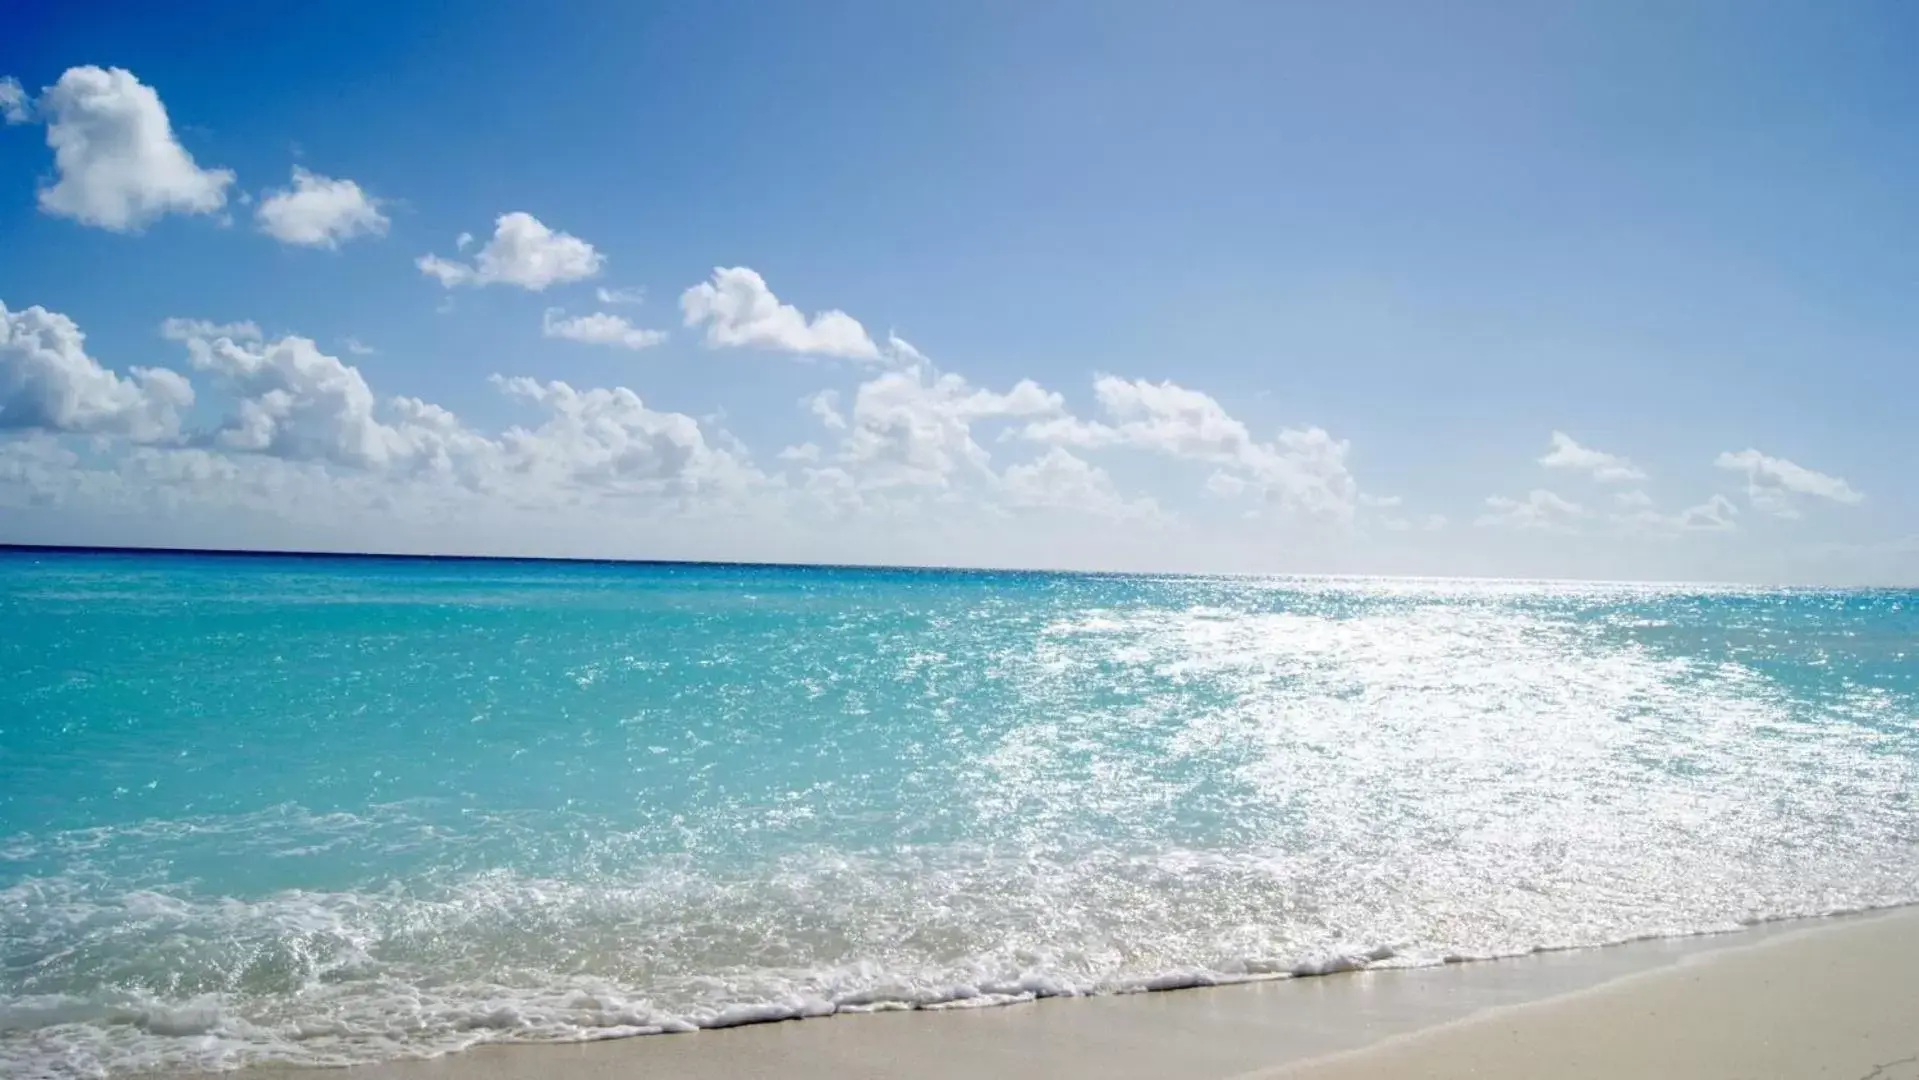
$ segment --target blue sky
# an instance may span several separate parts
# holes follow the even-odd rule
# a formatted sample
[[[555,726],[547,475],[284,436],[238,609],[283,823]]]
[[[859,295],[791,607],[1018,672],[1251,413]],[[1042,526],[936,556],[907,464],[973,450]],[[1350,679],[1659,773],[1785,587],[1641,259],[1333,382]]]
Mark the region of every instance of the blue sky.
[[[266,12],[235,5],[19,5],[0,44],[0,74],[19,83],[0,158],[0,540],[1224,570],[1900,582],[1919,580],[1919,427],[1908,420],[1919,393],[1919,10],[1907,4],[763,4],[329,5]]]

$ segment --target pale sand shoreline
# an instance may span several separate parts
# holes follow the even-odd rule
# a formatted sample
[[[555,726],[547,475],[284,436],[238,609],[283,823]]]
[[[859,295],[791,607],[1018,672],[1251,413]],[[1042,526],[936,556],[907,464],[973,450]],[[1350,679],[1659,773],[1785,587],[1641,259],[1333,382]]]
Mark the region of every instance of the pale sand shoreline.
[[[437,1059],[330,1070],[259,1068],[225,1076],[248,1080],[598,1080],[619,1077],[864,1080],[894,1077],[1096,1078],[1164,1077],[1326,1080],[1353,1078],[1678,1078],[1919,1080],[1919,906],[1878,913],[1780,924],[1735,934],[1648,942],[1500,961],[1088,999],[1052,999],[1006,1008],[851,1015],[706,1032],[565,1045],[495,1045]]]
[[[1270,1080],[1348,1080],[1399,1077],[1581,1080],[1617,1077],[1662,1078],[1913,1080],[1919,1077],[1919,910],[1911,908],[1841,920],[1761,943],[1734,947],[1566,996],[1485,1012],[1454,1023],[1397,1037],[1362,1050],[1259,1073]]]

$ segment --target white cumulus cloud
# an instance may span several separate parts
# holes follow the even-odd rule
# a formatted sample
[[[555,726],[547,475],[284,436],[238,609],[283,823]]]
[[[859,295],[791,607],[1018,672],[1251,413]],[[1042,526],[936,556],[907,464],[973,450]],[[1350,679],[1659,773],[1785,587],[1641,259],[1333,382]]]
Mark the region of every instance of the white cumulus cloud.
[[[261,341],[256,333],[234,336],[221,332],[229,328],[192,320],[169,320],[166,333],[185,342],[192,366],[217,377],[238,395],[234,413],[213,436],[213,441],[229,449],[295,460],[320,460],[369,469],[384,468],[413,456],[421,450],[412,432],[379,419],[376,398],[358,369],[321,351],[311,339],[289,335],[273,341]],[[440,421],[427,413],[428,427]],[[201,329],[213,332],[204,336],[192,332]]]
[[[47,143],[54,151],[57,180],[39,190],[39,205],[46,212],[113,230],[136,230],[167,213],[206,214],[221,210],[235,175],[227,169],[201,169],[175,136],[168,115],[157,94],[124,68],[72,67],[38,97],[37,113],[47,123]]]
[[[1252,489],[1267,503],[1314,517],[1350,522],[1358,504],[1360,491],[1345,462],[1350,446],[1320,428],[1284,429],[1269,443],[1255,439],[1248,428],[1211,395],[1170,382],[1101,375],[1094,382],[1095,397],[1108,420],[1088,421],[1069,415],[1052,416],[1027,425],[1020,434],[1031,440],[1086,449],[1125,446],[1219,466],[1239,481],[1208,479],[1205,490],[1217,496]]]
[[[416,267],[445,286],[507,284],[539,292],[554,284],[589,279],[600,272],[605,259],[589,242],[566,233],[552,230],[530,214],[516,211],[499,216],[493,237],[480,249],[472,264],[429,254],[416,259]]]
[[[1304,429],[1283,429],[1271,445],[1256,446],[1246,463],[1253,476],[1264,484],[1267,501],[1313,516],[1343,521],[1352,519],[1359,489],[1345,461],[1351,443],[1335,438],[1319,427]]]
[[[245,340],[216,332],[227,328],[190,320],[173,320],[194,366],[218,379],[238,396],[232,414],[198,441],[209,448],[315,466],[333,466],[392,479],[441,478],[469,490],[530,506],[590,495],[742,490],[762,478],[735,452],[712,446],[693,417],[649,409],[633,391],[622,387],[576,389],[565,382],[493,376],[492,383],[510,397],[539,406],[547,415],[537,427],[514,426],[495,436],[476,431],[442,406],[407,396],[379,400],[358,368],[322,352],[311,339],[290,335],[272,341]],[[193,337],[196,328],[217,333]]]
[[[646,292],[643,287],[635,287],[619,289],[602,286],[596,289],[596,297],[600,303],[610,305],[632,305],[644,303]]]
[[[139,370],[120,377],[91,361],[71,320],[39,309],[0,312],[0,434],[0,507],[85,503],[122,512],[172,514],[236,511],[299,528],[358,522],[464,523],[512,514],[538,529],[551,528],[555,513],[601,523],[734,518],[775,509],[786,484],[772,482],[752,465],[745,447],[724,431],[710,437],[690,415],[652,409],[626,387],[576,389],[566,383],[494,376],[500,391],[539,410],[537,420],[493,434],[475,430],[442,406],[412,397],[378,398],[361,371],[295,334],[266,340],[253,323],[171,319],[161,329],[184,344],[191,363],[233,397],[230,408],[208,428],[182,432],[182,411],[193,402],[190,385],[178,372]],[[74,435],[93,436],[99,463],[86,462],[60,441]]]
[[[292,172],[292,188],[269,190],[256,208],[255,217],[261,231],[285,243],[331,249],[356,236],[384,236],[390,222],[380,209],[380,204],[352,180],[328,178],[295,165]]]
[[[1030,380],[1022,380],[1003,393],[975,387],[957,374],[935,374],[922,366],[882,374],[859,385],[849,415],[840,414],[835,397],[820,393],[807,400],[828,427],[845,429],[838,457],[866,486],[923,485],[943,487],[965,467],[986,473],[989,455],[973,438],[972,425],[985,420],[1026,418],[1059,412],[1064,400]]]
[[[836,390],[826,389],[807,396],[801,399],[801,404],[826,427],[831,430],[846,430],[847,422],[839,407],[839,394]]]
[[[1626,458],[1583,446],[1562,432],[1554,431],[1551,435],[1551,448],[1538,461],[1540,465],[1550,468],[1588,472],[1594,480],[1604,483],[1624,482],[1644,479],[1646,474]]]
[[[1799,517],[1798,496],[1818,498],[1844,504],[1858,503],[1865,497],[1841,478],[1816,471],[1782,458],[1773,457],[1751,448],[1742,451],[1721,453],[1714,462],[1717,467],[1744,473],[1747,478],[1748,499],[1754,508],[1782,517]]]
[[[84,335],[72,318],[35,305],[14,313],[0,302],[0,431],[36,431],[60,434],[116,435],[138,442],[171,440],[179,434],[182,412],[195,401],[189,381],[175,371],[158,368],[134,368],[124,377],[105,369],[84,351]]]
[[[698,490],[735,488],[758,480],[757,474],[730,451],[709,445],[697,420],[684,414],[652,410],[631,390],[623,387],[577,390],[565,382],[494,376],[492,381],[507,395],[543,406],[550,414],[538,429],[512,428],[500,439],[513,471],[539,482],[614,491]]]
[[[470,265],[428,253],[416,258],[416,267],[423,273],[438,280],[445,286],[450,288],[457,285],[476,282],[475,271]]]
[[[25,124],[32,121],[31,103],[18,79],[12,76],[0,77],[0,119],[9,125]]]
[[[758,273],[746,267],[716,268],[711,281],[698,284],[683,292],[680,303],[687,327],[705,325],[705,343],[710,347],[753,347],[798,353],[875,360],[882,354],[858,320],[840,310],[818,312],[809,320],[797,307],[780,302]]]
[[[1033,462],[1008,466],[1001,476],[1001,493],[1008,504],[1016,507],[1071,510],[1110,518],[1145,517],[1156,513],[1157,508],[1151,499],[1127,500],[1118,493],[1109,473],[1056,445]]]
[[[667,332],[636,327],[624,317],[601,312],[569,317],[559,308],[547,308],[542,317],[542,334],[546,337],[639,350],[659,344],[667,338]]]

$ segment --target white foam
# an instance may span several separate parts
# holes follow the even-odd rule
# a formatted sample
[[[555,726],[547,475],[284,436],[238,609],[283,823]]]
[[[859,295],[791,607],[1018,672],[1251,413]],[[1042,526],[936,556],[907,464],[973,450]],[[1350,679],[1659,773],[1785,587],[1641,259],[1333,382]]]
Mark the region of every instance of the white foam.
[[[793,990],[727,1004],[663,1010],[613,988],[473,986],[365,986],[348,993],[321,993],[303,1007],[325,1011],[318,1015],[204,997],[176,1003],[98,1002],[46,998],[0,1005],[0,1075],[41,1080],[110,1076],[155,1069],[221,1070],[269,1060],[319,1067],[455,1052],[479,1043],[582,1041],[709,1029],[884,1009],[976,1008],[1018,1003],[1045,997],[1167,990],[1254,979],[1320,976],[1392,962],[1397,966],[1461,960],[1455,953],[1416,960],[1389,946],[1290,963],[1270,959],[1233,965],[1235,972],[1185,968],[1119,979],[1077,978],[1042,972],[974,983],[939,982],[898,972],[867,971],[886,982],[825,997]],[[758,973],[738,983],[701,979],[710,993],[735,996],[773,985],[831,985],[845,978],[842,972],[792,973],[779,981]]]
[[[161,1036],[188,1036],[209,1034],[218,1029],[224,1019],[218,1001],[202,999],[177,1006],[155,1005],[142,1010],[134,1021],[135,1025],[150,1034]]]

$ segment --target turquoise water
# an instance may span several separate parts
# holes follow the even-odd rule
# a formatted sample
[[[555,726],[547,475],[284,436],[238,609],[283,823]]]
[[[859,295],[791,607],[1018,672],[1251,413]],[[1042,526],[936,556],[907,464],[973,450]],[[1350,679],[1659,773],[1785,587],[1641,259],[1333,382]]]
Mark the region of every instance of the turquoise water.
[[[599,1038],[872,1008],[964,1006],[1588,945],[1919,900],[1919,594],[1426,581],[1328,581],[693,566],[0,552],[0,1075],[65,1078],[279,1060],[328,1065],[443,1052],[485,1041]]]

